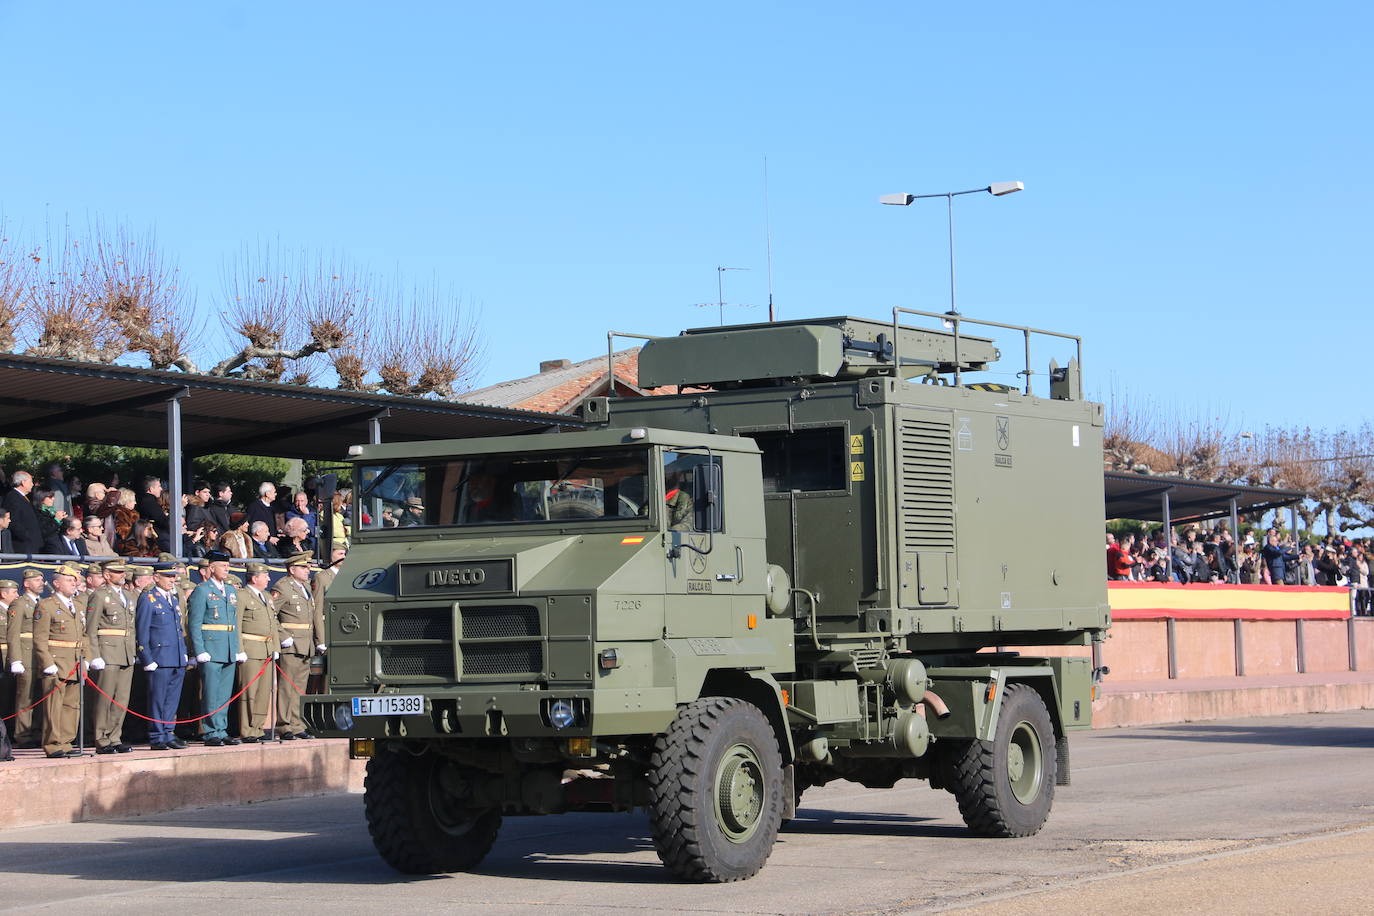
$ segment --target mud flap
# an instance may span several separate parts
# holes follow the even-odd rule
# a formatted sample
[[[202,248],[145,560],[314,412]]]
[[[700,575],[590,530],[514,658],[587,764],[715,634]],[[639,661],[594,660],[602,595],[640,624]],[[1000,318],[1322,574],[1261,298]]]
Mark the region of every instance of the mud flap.
[[[785,820],[794,818],[796,814],[795,769],[793,764],[789,764],[783,768],[783,800],[782,818]]]

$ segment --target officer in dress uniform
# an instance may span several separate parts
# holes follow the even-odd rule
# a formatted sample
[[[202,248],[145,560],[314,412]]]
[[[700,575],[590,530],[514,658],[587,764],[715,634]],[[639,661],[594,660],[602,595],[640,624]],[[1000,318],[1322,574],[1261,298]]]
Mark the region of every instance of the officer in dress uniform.
[[[311,555],[306,552],[291,556],[286,562],[288,574],[277,582],[278,597],[275,602],[275,610],[283,636],[281,643],[281,665],[283,674],[278,683],[278,734],[284,740],[312,738],[302,717],[301,691],[305,690],[310,674],[310,662],[315,652],[325,653],[322,618],[316,610],[314,600],[309,588]]]
[[[138,662],[148,674],[148,692],[151,717],[156,721],[149,724],[150,748],[154,750],[181,749],[188,745],[175,736],[172,721],[175,717],[187,660],[178,599],[175,591],[176,577],[176,564],[161,562],[154,569],[154,585],[142,593],[136,607],[136,627],[138,646]]]
[[[40,601],[34,613],[33,638],[35,664],[43,674],[42,693],[48,695],[43,731],[43,748],[49,758],[82,756],[74,747],[80,723],[80,695],[82,687],[82,673],[79,669],[79,661],[89,656],[85,633],[85,623],[74,599],[82,573],[73,566],[61,566],[53,576],[54,595]]]
[[[215,550],[208,555],[207,576],[190,594],[187,627],[202,679],[202,712],[205,716],[204,745],[214,747],[240,744],[240,739],[227,735],[228,702],[232,694],[236,665],[246,660],[246,654],[241,651],[238,627],[238,598],[236,590],[227,582],[230,558],[228,554]]]
[[[21,574],[21,593],[10,605],[5,641],[9,646],[9,670],[15,677],[15,707],[18,711],[14,721],[12,740],[16,748],[37,748],[40,743],[45,704],[33,707],[42,698],[41,679],[37,675],[33,655],[33,615],[43,596],[44,574],[36,568],[25,568]]]
[[[0,720],[8,721],[7,717],[13,716],[15,710],[13,702],[13,677],[10,673],[10,656],[7,633],[10,605],[17,599],[19,586],[16,581],[8,579],[0,579]]]
[[[98,690],[94,695],[92,716],[94,739],[98,754],[127,753],[133,749],[121,740],[137,654],[137,640],[133,616],[137,598],[124,583],[128,568],[122,558],[103,563],[105,584],[88,593],[86,608],[87,640],[95,657],[91,659],[90,666]]]
[[[270,660],[280,658],[280,632],[271,597],[266,591],[269,579],[269,568],[260,562],[249,562],[246,567],[247,585],[238,589],[241,646],[248,660],[239,667],[239,688],[245,690],[239,701],[239,719],[243,743],[255,743],[270,736],[271,723],[269,719],[272,696],[272,679],[269,672],[259,673]]]

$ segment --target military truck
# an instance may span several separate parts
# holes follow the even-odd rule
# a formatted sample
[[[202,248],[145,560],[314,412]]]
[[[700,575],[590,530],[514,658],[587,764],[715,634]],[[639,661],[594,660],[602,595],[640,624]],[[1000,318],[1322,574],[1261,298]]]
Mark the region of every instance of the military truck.
[[[1078,339],[986,321],[1026,339],[1025,389],[983,381],[1000,355],[993,338],[966,334],[971,319],[898,309],[891,322],[845,317],[699,329],[647,341],[639,356],[639,383],[657,396],[589,399],[576,432],[353,447],[358,532],[345,565],[327,593],[328,694],[307,697],[306,717],[318,734],[349,737],[352,755],[367,758],[365,816],[380,856],[403,873],[443,873],[473,868],[490,850],[504,816],[647,809],[659,858],[680,879],[721,883],[755,875],[806,788],[843,778],[873,788],[916,777],[951,792],[970,831],[995,838],[1034,835],[1046,821],[1057,785],[1069,784],[1069,733],[1091,725],[1092,662],[1061,649],[1022,655],[1017,648],[1091,646],[1110,625],[1101,557],[1103,407],[1082,400]],[[1029,353],[1042,334],[1074,354],[1050,365],[1043,394],[1032,394]]]

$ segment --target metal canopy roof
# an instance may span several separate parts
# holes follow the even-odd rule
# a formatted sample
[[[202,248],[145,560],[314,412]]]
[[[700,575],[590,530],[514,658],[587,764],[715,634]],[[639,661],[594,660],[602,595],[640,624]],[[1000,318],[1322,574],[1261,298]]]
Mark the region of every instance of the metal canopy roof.
[[[392,442],[534,433],[560,428],[582,428],[584,424],[572,417],[465,403],[186,374],[178,372],[16,355],[0,355],[0,436],[157,448],[168,448],[167,400],[180,395],[183,449],[186,454],[236,453],[290,458],[343,459],[349,445],[369,442],[369,421],[381,415],[382,441]]]
[[[1289,506],[1305,499],[1305,493],[1298,491],[1244,486],[1159,476],[1107,471],[1104,475],[1106,506],[1106,515],[1109,520],[1121,518],[1145,521],[1164,521],[1162,495],[1168,492],[1170,518],[1173,523],[1228,517],[1231,513],[1231,500],[1235,499],[1237,511],[1248,513]]]

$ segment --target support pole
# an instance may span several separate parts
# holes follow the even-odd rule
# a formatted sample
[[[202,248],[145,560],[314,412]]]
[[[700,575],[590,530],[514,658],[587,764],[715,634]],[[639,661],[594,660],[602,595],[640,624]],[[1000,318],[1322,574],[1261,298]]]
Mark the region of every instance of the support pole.
[[[1296,657],[1297,673],[1302,674],[1306,672],[1304,620],[1300,618],[1295,621],[1296,651]]]
[[[183,479],[182,470],[182,431],[180,399],[188,393],[183,387],[167,399],[167,452],[168,469],[167,489],[169,496],[169,540],[170,552],[180,557],[183,548],[182,533],[183,509],[182,502]]]
[[[1234,629],[1234,640],[1235,670],[1236,676],[1241,677],[1245,676],[1245,654],[1243,632],[1243,620],[1238,617],[1233,621]]]
[[[1161,509],[1164,528],[1167,574],[1170,582],[1174,582],[1173,550],[1173,530],[1171,517],[1169,491],[1167,490],[1161,494]]]
[[[1238,506],[1236,498],[1232,497],[1230,501],[1230,515],[1232,531],[1234,554],[1232,560],[1232,564],[1235,583],[1239,583],[1241,549],[1241,540],[1239,535]]]
[[[382,443],[381,418],[386,414],[379,414],[368,421],[368,443],[372,445],[378,445]],[[382,509],[380,498],[374,497],[370,502],[368,509],[374,528],[382,529],[381,513]]]
[[[1168,678],[1173,679],[1178,679],[1177,653],[1176,620],[1172,616],[1166,619],[1167,654]]]
[[[1359,670],[1358,663],[1356,621],[1353,614],[1346,620],[1347,626],[1348,660],[1349,670],[1353,672]]]

